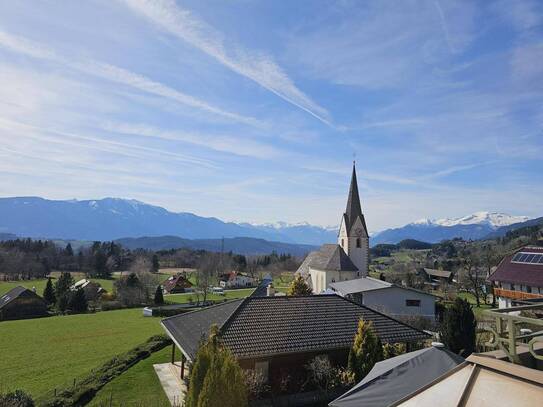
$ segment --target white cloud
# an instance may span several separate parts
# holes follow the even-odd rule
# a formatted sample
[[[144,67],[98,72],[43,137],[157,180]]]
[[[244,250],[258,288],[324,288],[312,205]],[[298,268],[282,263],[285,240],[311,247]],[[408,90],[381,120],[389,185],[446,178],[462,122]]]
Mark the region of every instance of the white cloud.
[[[179,7],[171,0],[123,0],[129,7],[161,28],[204,52],[231,70],[252,80],[285,100],[302,109],[325,123],[330,124],[330,118],[328,112],[311,99],[299,89],[281,67],[276,64],[272,57],[262,52],[248,50],[237,44],[230,43],[215,29],[196,17],[190,12]]]

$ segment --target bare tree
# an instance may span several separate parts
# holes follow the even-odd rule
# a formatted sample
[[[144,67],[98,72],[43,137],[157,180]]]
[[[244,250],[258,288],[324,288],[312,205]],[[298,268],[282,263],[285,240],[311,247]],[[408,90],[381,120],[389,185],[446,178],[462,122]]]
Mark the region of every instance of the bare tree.
[[[204,304],[206,303],[209,286],[210,286],[214,276],[216,276],[221,266],[220,254],[208,252],[201,257],[196,275],[196,284],[197,290],[196,294],[197,302],[199,302],[200,295],[202,296],[202,300]]]
[[[486,295],[483,288],[485,281],[484,273],[480,266],[480,260],[478,254],[475,252],[470,250],[466,246],[461,253],[462,271],[464,279],[463,283],[467,286],[468,290],[474,295],[476,302],[476,307],[480,306],[481,295],[484,299],[486,304]]]

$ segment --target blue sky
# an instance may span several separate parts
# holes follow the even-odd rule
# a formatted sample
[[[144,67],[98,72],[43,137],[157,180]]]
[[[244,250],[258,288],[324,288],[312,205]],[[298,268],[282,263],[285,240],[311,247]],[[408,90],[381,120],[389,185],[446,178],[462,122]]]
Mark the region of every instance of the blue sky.
[[[264,222],[281,221],[336,225],[345,204],[352,160],[356,156],[362,203],[370,230],[378,230],[424,217],[460,216],[480,210],[501,211],[516,215],[543,216],[543,3],[535,1],[311,1],[281,2],[239,0],[223,1],[124,0],[0,2],[0,196],[36,195],[55,199],[115,197],[133,198],[179,211],[237,221]]]

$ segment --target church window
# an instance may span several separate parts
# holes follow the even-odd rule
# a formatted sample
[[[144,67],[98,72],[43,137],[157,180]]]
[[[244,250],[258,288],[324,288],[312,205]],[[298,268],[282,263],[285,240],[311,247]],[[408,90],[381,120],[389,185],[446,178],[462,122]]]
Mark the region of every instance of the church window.
[[[341,239],[341,247],[344,248],[344,239]]]
[[[356,246],[357,248],[361,248],[361,240],[362,239],[358,238],[356,240]]]

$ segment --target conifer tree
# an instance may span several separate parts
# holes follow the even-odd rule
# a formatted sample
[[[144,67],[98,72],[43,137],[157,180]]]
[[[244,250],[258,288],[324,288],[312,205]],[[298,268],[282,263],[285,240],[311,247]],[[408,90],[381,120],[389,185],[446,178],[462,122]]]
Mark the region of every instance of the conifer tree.
[[[468,301],[457,297],[454,303],[445,309],[443,320],[439,330],[441,342],[453,352],[465,357],[469,356],[475,350],[476,334],[476,320],[471,307]]]
[[[158,286],[157,286],[154,297],[154,302],[156,305],[160,305],[164,304],[164,300],[162,287],[160,285]]]
[[[65,254],[70,257],[74,255],[73,249],[70,242],[66,246],[65,250]]]
[[[43,297],[44,299],[48,305],[54,305],[56,301],[56,298],[55,293],[51,279],[52,278],[48,278],[45,289],[44,288]]]
[[[308,284],[306,282],[301,275],[297,275],[291,283],[288,290],[288,295],[293,296],[298,296],[311,295],[312,291]]]
[[[160,266],[158,256],[155,254],[153,254],[152,259],[152,265],[151,272],[156,273],[158,273]]]
[[[353,345],[350,351],[348,359],[348,368],[354,375],[357,382],[363,379],[369,372],[377,362],[383,360],[383,348],[380,340],[374,332],[372,322],[359,319],[357,332],[355,336]]]
[[[88,303],[83,289],[80,288],[73,292],[72,292],[69,298],[68,308],[75,313],[81,313],[86,312],[88,307]]]
[[[70,288],[74,283],[74,279],[73,278],[69,272],[62,272],[55,285],[55,293],[57,300],[69,292]]]

